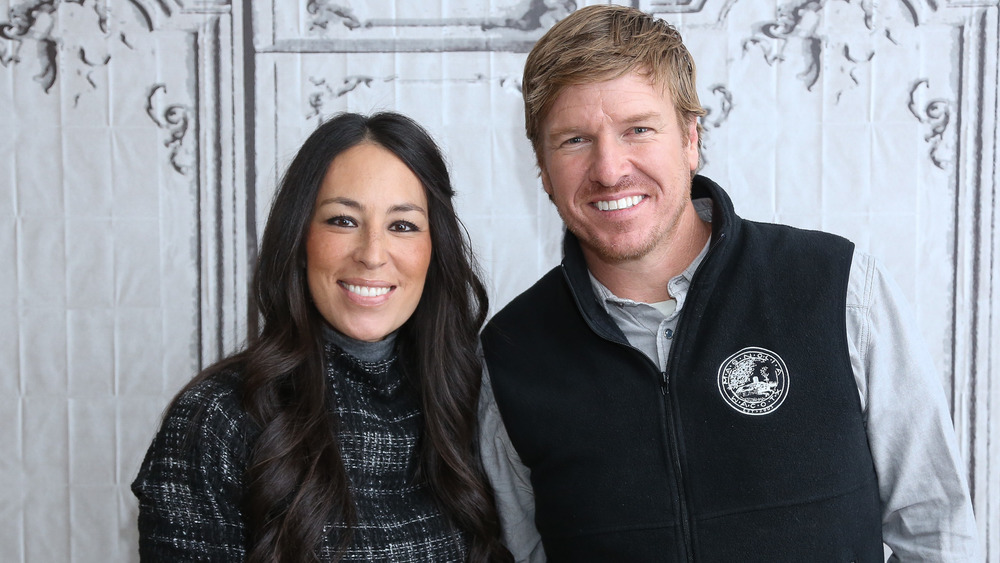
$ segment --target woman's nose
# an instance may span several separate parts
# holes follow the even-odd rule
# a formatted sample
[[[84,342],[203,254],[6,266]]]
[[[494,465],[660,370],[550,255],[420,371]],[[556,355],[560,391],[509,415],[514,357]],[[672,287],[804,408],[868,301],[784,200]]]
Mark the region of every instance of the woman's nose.
[[[363,234],[355,253],[355,259],[363,264],[369,269],[374,269],[379,267],[385,263],[386,258],[384,234],[379,229],[369,229]]]

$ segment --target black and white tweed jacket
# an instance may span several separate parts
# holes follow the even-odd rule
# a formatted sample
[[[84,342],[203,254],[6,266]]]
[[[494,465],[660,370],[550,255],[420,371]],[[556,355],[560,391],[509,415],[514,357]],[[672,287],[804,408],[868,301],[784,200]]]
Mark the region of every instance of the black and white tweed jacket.
[[[436,562],[465,560],[468,539],[440,512],[425,482],[414,479],[423,418],[414,391],[402,376],[391,346],[388,357],[374,361],[361,361],[330,340],[325,347],[325,363],[341,447],[358,516],[351,543],[340,561]],[[241,407],[240,392],[243,383],[239,374],[223,371],[188,390],[171,406],[131,488],[139,500],[140,555],[144,561],[243,561],[247,550],[246,533],[241,505],[245,490],[244,475],[258,429]],[[334,560],[344,530],[338,523],[331,523],[317,554],[321,561]],[[352,351],[367,343],[349,342]]]

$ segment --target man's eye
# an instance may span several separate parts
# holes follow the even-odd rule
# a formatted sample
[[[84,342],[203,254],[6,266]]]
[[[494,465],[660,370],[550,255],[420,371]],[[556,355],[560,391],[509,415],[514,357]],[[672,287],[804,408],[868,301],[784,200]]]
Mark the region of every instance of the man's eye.
[[[355,221],[351,218],[346,216],[335,216],[326,220],[325,223],[332,226],[341,227],[355,227],[356,225]]]
[[[410,222],[406,221],[398,221],[391,224],[389,230],[393,232],[405,233],[406,232],[416,232],[420,230],[416,225]]]
[[[569,145],[582,143],[584,141],[583,137],[577,136],[578,137],[573,137],[566,140],[564,143],[565,144]]]
[[[648,127],[636,126],[638,127],[633,127],[633,133],[638,134],[643,134],[648,132],[652,130]]]

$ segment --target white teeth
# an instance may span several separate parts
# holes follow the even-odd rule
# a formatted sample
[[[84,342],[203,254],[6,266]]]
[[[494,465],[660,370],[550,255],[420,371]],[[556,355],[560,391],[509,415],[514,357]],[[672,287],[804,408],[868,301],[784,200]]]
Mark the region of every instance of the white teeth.
[[[347,290],[363,297],[375,297],[387,294],[391,288],[389,287],[375,287],[363,286],[348,284],[344,284]]]
[[[596,202],[596,206],[600,211],[620,210],[629,208],[636,205],[642,200],[642,196],[630,196],[612,201],[600,201]]]

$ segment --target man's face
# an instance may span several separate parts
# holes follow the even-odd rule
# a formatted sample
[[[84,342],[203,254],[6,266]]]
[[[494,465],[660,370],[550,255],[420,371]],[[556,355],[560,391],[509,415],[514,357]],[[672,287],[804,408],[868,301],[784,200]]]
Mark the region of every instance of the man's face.
[[[618,264],[643,258],[655,251],[665,252],[676,233],[681,214],[690,203],[691,176],[698,163],[698,139],[695,121],[680,123],[668,92],[637,72],[607,81],[564,87],[542,123],[540,150],[541,180],[567,227],[579,238],[588,261],[596,259],[608,264]]]

